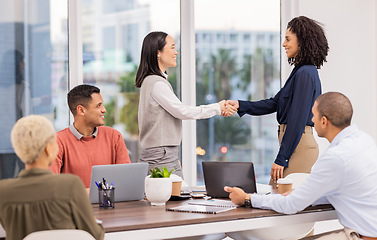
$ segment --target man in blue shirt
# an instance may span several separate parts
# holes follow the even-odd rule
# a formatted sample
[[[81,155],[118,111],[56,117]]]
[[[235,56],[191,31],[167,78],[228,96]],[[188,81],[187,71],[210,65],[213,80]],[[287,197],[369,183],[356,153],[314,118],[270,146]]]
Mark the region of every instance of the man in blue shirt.
[[[351,125],[353,110],[349,99],[341,93],[330,92],[320,95],[317,99],[312,109],[314,126],[317,132],[318,136],[326,138],[330,143],[328,149],[319,157],[307,179],[292,192],[282,195],[278,194],[266,195],[248,194],[238,188],[225,187],[225,191],[230,193],[229,198],[236,204],[242,205],[246,203],[256,208],[270,209],[287,214],[292,214],[302,210],[308,206],[329,203],[333,205],[338,215],[339,221],[344,227],[343,231],[332,232],[319,239],[334,239],[334,233],[341,239],[373,239],[377,239],[377,146],[371,137],[358,129],[355,125]]]

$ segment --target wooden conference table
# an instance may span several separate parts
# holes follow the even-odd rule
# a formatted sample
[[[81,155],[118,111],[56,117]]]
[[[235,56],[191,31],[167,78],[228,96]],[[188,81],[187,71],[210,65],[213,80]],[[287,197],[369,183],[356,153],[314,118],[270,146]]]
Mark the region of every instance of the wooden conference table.
[[[164,207],[158,206],[151,206],[148,201],[142,200],[143,201],[122,202],[116,203],[114,209],[100,209],[97,205],[93,205],[95,217],[103,221],[103,226],[105,230],[105,240],[126,239],[165,239],[217,233],[248,230],[296,224],[301,223],[321,221],[337,219],[337,214],[331,205],[323,205],[314,207],[310,207],[299,213],[291,215],[285,215],[269,210],[253,209],[241,207],[230,211],[214,214],[187,213],[166,211]],[[165,207],[170,207],[178,206],[185,203],[185,201],[169,201]]]
[[[126,239],[165,239],[226,232],[248,230],[304,223],[337,219],[337,214],[331,205],[324,205],[306,208],[303,212],[291,215],[280,214],[270,210],[252,209],[243,207],[217,214],[205,214],[176,212],[166,211],[164,207],[151,206],[148,201],[142,200],[143,201],[120,202],[115,204],[115,209],[100,209],[97,204],[93,204],[94,213],[97,218],[103,221],[102,224],[105,230],[105,240]],[[171,207],[178,206],[185,203],[185,201],[169,201],[165,207]],[[5,237],[5,232],[0,225],[0,239]]]

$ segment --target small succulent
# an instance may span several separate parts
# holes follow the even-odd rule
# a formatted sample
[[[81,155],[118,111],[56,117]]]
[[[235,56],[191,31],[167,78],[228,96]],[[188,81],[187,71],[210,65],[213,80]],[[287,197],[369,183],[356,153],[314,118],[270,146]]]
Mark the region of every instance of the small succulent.
[[[168,171],[166,167],[162,167],[160,170],[158,167],[153,168],[155,169],[150,169],[151,173],[151,178],[169,178],[171,174],[174,170],[173,168],[171,171]]]

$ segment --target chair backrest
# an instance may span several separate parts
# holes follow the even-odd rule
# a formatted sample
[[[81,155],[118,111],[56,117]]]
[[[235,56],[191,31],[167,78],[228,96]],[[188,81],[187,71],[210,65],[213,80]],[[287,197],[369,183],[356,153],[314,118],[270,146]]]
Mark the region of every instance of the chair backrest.
[[[57,230],[49,230],[39,231],[31,233],[24,238],[24,240],[52,240],[50,239],[59,240],[68,240],[66,239],[73,240],[95,240],[95,239],[92,235],[87,232],[83,230],[73,229],[61,229]]]
[[[301,184],[309,175],[308,173],[292,173],[288,175],[284,178],[288,178],[293,180],[292,189],[293,187],[293,189]]]

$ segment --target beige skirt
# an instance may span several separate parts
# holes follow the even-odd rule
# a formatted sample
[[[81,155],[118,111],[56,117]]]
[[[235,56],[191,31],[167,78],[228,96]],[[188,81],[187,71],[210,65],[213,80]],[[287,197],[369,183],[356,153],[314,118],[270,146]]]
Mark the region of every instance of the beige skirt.
[[[318,145],[314,138],[313,133],[313,128],[310,126],[306,126],[299,143],[290,158],[289,161],[288,167],[284,169],[283,173],[283,177],[284,177],[292,173],[310,173],[313,166],[317,159],[319,154],[319,150]],[[278,133],[279,145],[280,145],[286,129],[286,124],[281,124],[278,129]],[[271,179],[270,184],[271,186],[273,182]]]

